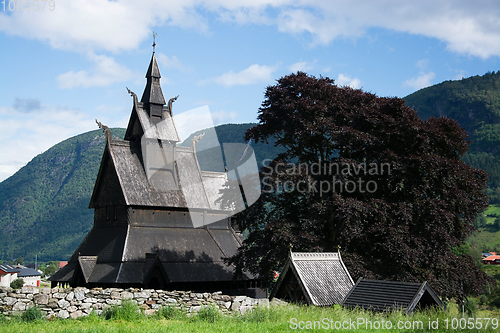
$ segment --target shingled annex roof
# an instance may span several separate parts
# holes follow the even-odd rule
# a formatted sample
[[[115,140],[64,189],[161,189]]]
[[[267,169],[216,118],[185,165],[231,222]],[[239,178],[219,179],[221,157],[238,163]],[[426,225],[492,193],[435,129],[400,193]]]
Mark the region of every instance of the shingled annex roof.
[[[433,306],[437,306],[444,310],[444,305],[432,289],[426,282],[420,283],[413,283],[389,281],[373,280],[360,278],[341,304],[348,307],[358,307],[378,311],[384,311],[401,310],[411,314],[416,308],[424,308]]]
[[[271,295],[271,298],[275,297],[292,302],[312,304],[318,306],[326,306],[336,304],[340,304],[344,298],[351,289],[354,283],[341,258],[340,253],[307,253],[291,252],[289,258]]]

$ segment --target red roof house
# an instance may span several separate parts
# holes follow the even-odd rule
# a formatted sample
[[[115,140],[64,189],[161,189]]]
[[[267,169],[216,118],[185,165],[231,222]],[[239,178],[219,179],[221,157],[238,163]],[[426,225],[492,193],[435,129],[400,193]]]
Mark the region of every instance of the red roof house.
[[[483,259],[483,264],[499,265],[500,263],[500,255],[492,255],[488,257]]]
[[[11,265],[5,264],[0,264],[0,286],[6,287],[10,286],[11,282],[18,278],[17,274],[21,271],[21,269]]]

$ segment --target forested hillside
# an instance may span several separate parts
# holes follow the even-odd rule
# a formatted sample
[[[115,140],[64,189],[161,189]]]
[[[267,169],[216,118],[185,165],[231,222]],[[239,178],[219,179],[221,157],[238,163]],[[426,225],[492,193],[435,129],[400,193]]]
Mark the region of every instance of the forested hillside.
[[[9,260],[22,256],[28,262],[33,261],[36,253],[41,261],[67,259],[68,254],[73,252],[91,227],[93,222],[93,212],[88,207],[104,146],[105,137],[101,130],[95,130],[63,141],[36,157],[14,175],[0,183],[0,246],[0,259]],[[124,129],[112,129],[113,136],[122,138],[124,134]]]
[[[88,206],[104,148],[105,137],[100,129],[73,137],[58,144],[36,157],[13,176],[0,183],[0,260],[8,261],[22,256],[27,263],[33,261],[36,254],[40,261],[59,260],[67,260],[93,225],[93,211]],[[447,116],[457,120],[470,133],[472,142],[470,152],[463,157],[465,162],[490,173],[488,193],[493,203],[500,203],[500,71],[456,81],[448,81],[418,91],[404,98],[407,104],[415,108],[421,117],[425,119],[431,116]],[[245,131],[256,124],[223,124],[216,127],[218,140],[223,143],[245,143],[244,136]],[[214,162],[212,151],[205,146],[210,140],[210,132],[202,130],[191,135],[182,145],[190,145],[193,137],[205,132],[206,137],[196,144],[200,165],[203,170],[212,170],[221,171]],[[279,152],[273,141],[268,144],[260,143],[250,143],[253,148],[260,168],[264,159],[273,159]],[[112,129],[114,138],[123,138],[125,129]]]
[[[476,76],[455,81],[446,81],[436,85],[422,89],[404,98],[407,105],[416,109],[420,117],[424,119],[431,117],[447,116],[458,121],[460,125],[468,131],[471,141],[470,151],[463,157],[466,163],[476,168],[482,169],[490,174],[487,193],[491,199],[491,203],[500,203],[500,71],[493,71],[481,76]]]

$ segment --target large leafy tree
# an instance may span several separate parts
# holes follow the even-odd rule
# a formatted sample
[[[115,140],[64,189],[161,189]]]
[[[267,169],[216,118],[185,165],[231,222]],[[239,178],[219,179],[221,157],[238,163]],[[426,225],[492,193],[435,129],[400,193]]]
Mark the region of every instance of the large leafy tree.
[[[337,87],[330,78],[318,78],[299,72],[280,78],[276,85],[268,87],[258,116],[259,124],[246,132],[246,138],[258,142],[276,138],[276,144],[285,148],[285,152],[262,167],[261,182],[263,193],[257,202],[235,217],[235,222],[249,234],[238,253],[230,260],[237,268],[258,274],[268,283],[272,281],[273,271],[281,269],[287,258],[290,247],[295,251],[336,251],[340,245],[345,263],[354,279],[363,277],[415,282],[427,280],[441,296],[461,298],[491,281],[474,263],[472,258],[456,250],[473,231],[477,214],[486,207],[488,199],[483,192],[487,179],[486,174],[463,163],[460,158],[468,149],[467,133],[453,120],[448,118],[430,118],[424,121],[399,98],[384,98],[349,87]]]

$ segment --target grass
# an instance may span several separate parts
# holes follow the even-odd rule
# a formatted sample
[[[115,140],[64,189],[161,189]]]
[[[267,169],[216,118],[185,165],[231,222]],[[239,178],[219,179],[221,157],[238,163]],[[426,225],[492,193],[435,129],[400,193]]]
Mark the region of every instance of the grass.
[[[492,231],[491,228],[480,228],[478,232],[468,238],[468,243],[476,243],[480,245],[481,249],[492,251],[500,249],[500,231]]]
[[[145,315],[141,312],[139,307],[138,307],[136,302],[131,300],[125,300],[121,302],[121,306],[114,305],[104,311],[102,315],[105,319],[110,320],[135,321],[139,321],[145,319]]]
[[[486,218],[487,223],[486,227],[479,228],[479,232],[476,232],[466,240],[471,244],[478,244],[481,250],[487,252],[492,251],[496,251],[500,252],[500,231],[495,231],[493,225],[494,225],[495,217],[490,217],[486,215],[495,215],[500,216],[500,205],[490,205],[486,211],[484,211]]]
[[[499,215],[500,217],[500,205],[490,205],[486,211],[483,213],[486,215]]]
[[[160,319],[170,319],[170,320],[183,318],[184,314],[178,307],[171,305],[161,307],[156,313],[156,316]]]
[[[257,308],[242,315],[222,316],[215,307],[204,307],[196,314],[189,316],[174,307],[165,307],[160,309],[157,315],[147,316],[141,314],[137,305],[132,302],[125,302],[125,309],[121,310],[117,307],[101,315],[92,315],[74,320],[66,319],[42,320],[38,319],[30,321],[17,316],[9,320],[4,317],[0,317],[0,325],[2,333],[17,332],[62,332],[67,333],[76,332],[101,333],[110,332],[202,332],[267,332],[300,331],[323,332],[328,330],[358,332],[368,332],[393,331],[405,332],[428,331],[430,325],[436,327],[432,332],[460,332],[460,319],[464,325],[468,321],[461,318],[459,311],[455,305],[449,307],[446,312],[432,310],[416,312],[412,315],[406,315],[402,312],[382,313],[374,313],[357,309],[345,309],[339,306],[321,308],[304,306],[300,307],[291,305],[281,307]],[[479,312],[477,318],[491,317],[495,316],[497,324],[499,313]],[[488,329],[466,329],[470,331],[492,332],[498,330],[500,326],[492,327],[490,322]],[[487,323],[482,318],[477,323]],[[342,329],[337,329],[342,324],[347,326]],[[471,320],[476,326],[476,319]],[[402,329],[397,328],[398,322]],[[393,329],[388,329],[390,323]],[[448,320],[448,329],[445,328]],[[451,329],[453,324],[456,329]]]
[[[194,318],[195,318],[199,320],[207,322],[214,323],[221,320],[222,319],[222,315],[218,309],[214,306],[206,306],[201,308]]]
[[[38,320],[42,320],[44,318],[44,314],[42,310],[41,310],[39,306],[35,305],[36,306],[31,306],[27,308],[27,310],[22,313],[21,318],[24,321],[29,322]]]

